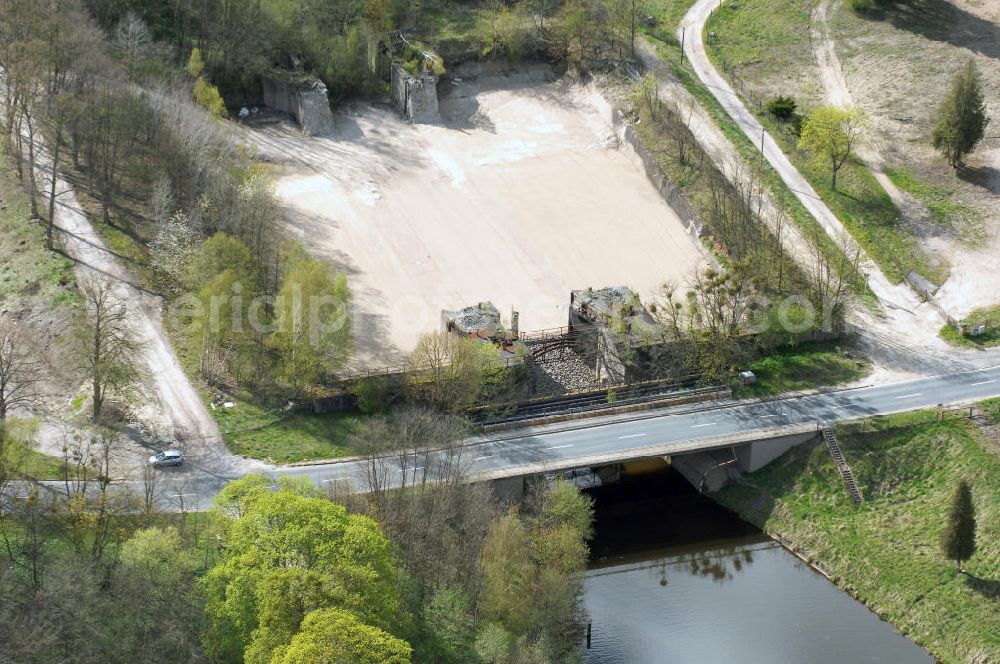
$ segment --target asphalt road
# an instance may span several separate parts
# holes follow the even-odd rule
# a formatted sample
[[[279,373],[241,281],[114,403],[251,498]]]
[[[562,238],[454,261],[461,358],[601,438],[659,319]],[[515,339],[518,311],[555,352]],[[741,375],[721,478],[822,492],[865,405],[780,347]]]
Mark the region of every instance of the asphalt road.
[[[936,406],[940,404],[951,405],[1000,396],[1000,366],[992,368],[786,399],[659,413],[653,411],[628,419],[595,419],[531,429],[513,430],[468,441],[458,458],[437,452],[404,459],[387,458],[379,465],[390,486],[403,482],[401,467],[406,465],[406,483],[438,478],[457,463],[469,477],[486,479],[583,466],[595,463],[673,453],[719,445],[718,438],[732,436],[730,443],[739,442],[739,435],[751,440],[770,430],[817,426],[818,422],[846,420]],[[206,509],[214,496],[232,478],[210,473],[190,463],[183,467],[161,469],[160,488],[165,509],[177,509],[182,501],[187,509]],[[323,488],[336,483],[341,490],[359,490],[366,486],[364,461],[346,461],[337,463],[276,468],[272,475],[306,477]]]

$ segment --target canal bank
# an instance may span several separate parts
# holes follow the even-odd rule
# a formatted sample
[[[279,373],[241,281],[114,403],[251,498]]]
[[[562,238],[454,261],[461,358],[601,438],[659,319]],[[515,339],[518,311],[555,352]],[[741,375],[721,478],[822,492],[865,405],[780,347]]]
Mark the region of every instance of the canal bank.
[[[584,646],[583,662],[598,664],[648,664],[664,662],[738,662],[742,663],[871,661],[878,662],[934,662],[933,658],[751,524],[697,492],[673,469],[651,470],[645,473],[626,477],[621,483],[588,490],[595,501],[596,518],[591,563],[584,585],[584,601],[592,623],[590,648]]]
[[[810,560],[821,562],[836,584],[946,663],[1000,663],[1000,431],[997,426],[997,400],[951,411],[918,411],[842,424],[835,427],[841,450],[856,478],[864,502],[854,505],[829,451],[822,444],[797,447],[771,465],[744,477],[741,483],[714,494],[713,498],[769,533],[781,538]],[[976,551],[960,573],[941,551],[940,540],[955,489],[962,479],[971,483],[977,523]]]

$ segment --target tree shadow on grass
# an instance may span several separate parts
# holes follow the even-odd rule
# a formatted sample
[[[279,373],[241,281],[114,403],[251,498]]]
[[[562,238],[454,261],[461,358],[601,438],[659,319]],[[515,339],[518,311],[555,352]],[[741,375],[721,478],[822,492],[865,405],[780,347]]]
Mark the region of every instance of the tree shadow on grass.
[[[966,583],[970,588],[989,599],[1000,600],[1000,580],[981,578],[971,574],[966,574]]]

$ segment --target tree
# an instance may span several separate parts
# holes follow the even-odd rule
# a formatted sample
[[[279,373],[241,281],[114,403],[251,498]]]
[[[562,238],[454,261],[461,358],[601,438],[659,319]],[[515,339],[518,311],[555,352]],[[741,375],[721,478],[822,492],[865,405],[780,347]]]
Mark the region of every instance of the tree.
[[[219,118],[225,117],[226,109],[224,101],[217,87],[204,79],[204,77],[199,77],[195,82],[192,91],[194,99],[214,117]]]
[[[408,358],[405,378],[407,390],[413,400],[419,401],[444,411],[459,411],[475,403],[483,384],[485,370],[498,362],[498,351],[492,344],[484,343],[477,339],[466,339],[448,332],[432,332],[422,336]]]
[[[412,648],[408,643],[378,628],[367,625],[350,612],[332,608],[314,611],[306,617],[299,632],[287,647],[283,648],[271,661],[277,664],[407,664],[411,662]]]
[[[39,399],[38,386],[41,381],[41,363],[30,358],[28,345],[24,336],[12,321],[0,317],[0,434],[7,417],[16,409],[24,409],[35,405]]]
[[[528,533],[516,515],[512,512],[492,524],[484,543],[481,558],[485,581],[481,603],[481,607],[487,619],[501,624],[516,637],[524,634],[530,626],[531,603],[525,600],[531,596],[535,570],[531,560]]]
[[[961,166],[965,156],[972,152],[984,136],[985,130],[990,121],[986,113],[986,108],[983,96],[981,76],[973,60],[969,59],[964,69],[953,79],[951,87],[939,106],[932,131],[932,143],[947,159],[951,166],[957,168]]]
[[[659,113],[661,102],[659,94],[658,81],[655,72],[647,72],[637,87],[637,95],[643,104],[647,111],[651,120],[655,121]]]
[[[350,348],[350,322],[348,310],[349,294],[346,276],[335,272],[322,261],[309,256],[301,246],[296,245],[285,253],[285,273],[275,306],[276,329],[271,336],[271,344],[279,353],[282,376],[296,397],[326,372],[333,371],[345,361]]]
[[[152,39],[150,32],[144,21],[133,11],[128,11],[118,24],[115,33],[115,47],[124,55],[129,78],[133,78],[138,62],[149,50]]]
[[[177,594],[178,590],[187,587],[198,565],[197,557],[191,551],[184,549],[180,536],[174,527],[160,528],[153,527],[137,531],[122,544],[120,556],[123,567],[148,591],[161,600]]]
[[[261,476],[253,476],[231,483],[216,501],[223,516],[239,514],[231,523],[224,558],[209,571],[202,581],[206,592],[206,612],[210,623],[204,644],[211,655],[225,659],[242,656],[246,649],[249,661],[268,661],[277,648],[288,644],[299,628],[298,622],[311,610],[337,608],[353,612],[361,620],[380,629],[396,629],[407,620],[399,596],[399,579],[391,545],[374,521],[365,516],[348,514],[345,508],[318,497],[318,490],[312,484],[280,483],[277,491],[269,490],[269,480]]]
[[[965,480],[961,480],[954,493],[945,529],[942,534],[941,541],[942,550],[946,557],[955,561],[960,572],[962,561],[967,560],[974,554],[976,546],[975,542],[976,526],[975,511],[970,484]]]
[[[466,593],[459,588],[443,586],[435,590],[430,600],[424,608],[424,620],[434,637],[442,659],[449,662],[467,662],[473,659],[471,651],[475,635],[471,601]]]
[[[139,373],[136,358],[141,346],[135,339],[129,327],[127,305],[114,294],[113,288],[109,282],[91,282],[82,288],[89,319],[82,329],[78,340],[92,387],[93,419],[100,419],[105,400],[109,393],[124,390],[138,379]]]
[[[200,77],[204,69],[204,64],[200,49],[196,47],[192,49],[192,50],[186,66],[186,70],[192,77],[196,79]]]
[[[831,171],[831,188],[836,190],[837,174],[852,154],[857,142],[860,138],[866,123],[865,115],[858,109],[844,109],[833,106],[816,108],[804,121],[798,144],[799,148],[811,151],[818,163],[828,165]]]

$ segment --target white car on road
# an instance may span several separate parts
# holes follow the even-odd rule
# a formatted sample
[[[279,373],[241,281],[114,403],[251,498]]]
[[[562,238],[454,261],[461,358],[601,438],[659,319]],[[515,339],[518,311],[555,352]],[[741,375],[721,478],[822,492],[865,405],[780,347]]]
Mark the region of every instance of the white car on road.
[[[183,464],[183,453],[179,450],[165,450],[149,458],[149,462],[153,467],[170,466],[179,466]]]

